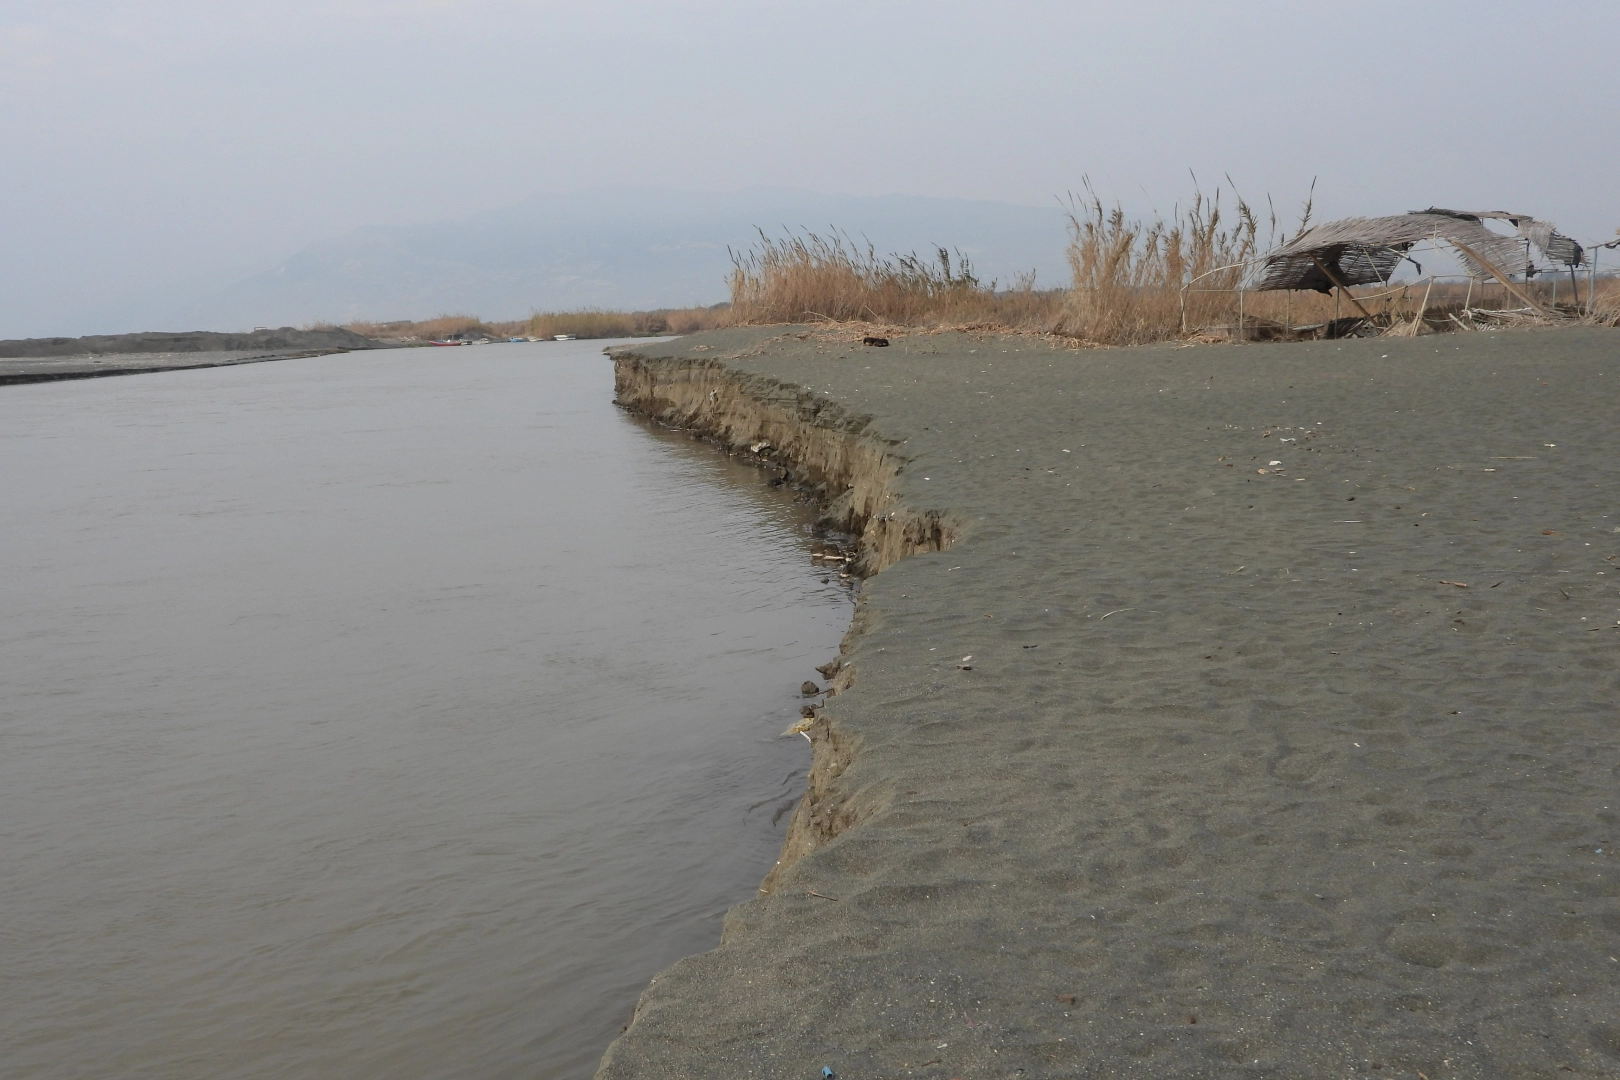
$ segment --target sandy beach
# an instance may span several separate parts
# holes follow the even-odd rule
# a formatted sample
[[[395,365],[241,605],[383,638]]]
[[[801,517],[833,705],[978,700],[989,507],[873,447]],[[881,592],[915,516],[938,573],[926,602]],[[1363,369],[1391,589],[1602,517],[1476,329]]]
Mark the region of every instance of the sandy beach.
[[[1264,346],[1067,351],[1036,337],[916,333],[875,349],[846,334],[774,329],[722,331],[619,352],[622,404],[747,448],[824,489],[857,452],[884,463],[821,497],[881,542],[877,519],[930,523],[939,543],[868,578],[835,685],[816,724],[817,766],[795,849],[762,896],[731,911],[722,945],[660,974],[603,1062],[600,1077],[919,1077],[1620,1077],[1620,471],[1620,335],[1585,329]],[[781,430],[837,432],[814,462]]]

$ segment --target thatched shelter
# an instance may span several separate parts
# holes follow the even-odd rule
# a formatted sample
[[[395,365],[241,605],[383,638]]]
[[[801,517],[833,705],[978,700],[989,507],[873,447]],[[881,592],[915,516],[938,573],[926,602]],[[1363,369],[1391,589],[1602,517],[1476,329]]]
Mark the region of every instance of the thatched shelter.
[[[1504,281],[1512,274],[1534,275],[1537,271],[1529,251],[1533,246],[1546,260],[1571,268],[1582,264],[1583,253],[1579,244],[1557,232],[1553,225],[1526,215],[1498,211],[1468,212],[1431,208],[1425,211],[1384,217],[1344,219],[1312,227],[1265,258],[1255,290],[1311,290],[1325,293],[1355,285],[1387,284],[1399,264],[1419,241],[1441,242],[1454,249],[1469,274],[1477,280],[1493,278]],[[1486,227],[1483,219],[1505,220],[1514,226],[1518,236],[1505,236]]]

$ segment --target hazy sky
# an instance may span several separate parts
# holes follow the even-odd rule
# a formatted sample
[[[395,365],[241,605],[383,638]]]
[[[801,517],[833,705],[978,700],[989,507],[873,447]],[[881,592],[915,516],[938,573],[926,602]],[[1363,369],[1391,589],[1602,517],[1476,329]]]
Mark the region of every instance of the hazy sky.
[[[721,191],[769,184],[854,194],[908,193],[1044,204],[1090,175],[1101,192],[1133,207],[1168,206],[1188,189],[1190,168],[1211,188],[1227,172],[1251,198],[1270,192],[1291,215],[1314,175],[1322,214],[1397,212],[1433,204],[1517,209],[1549,217],[1580,239],[1609,239],[1620,224],[1620,88],[1613,59],[1620,5],[1586,2],[1356,3],[999,2],[593,2],[318,0],[224,3],[214,0],[6,0],[0,7],[0,132],[8,161],[0,175],[0,289],[40,319],[111,294],[191,276],[201,285],[263,268],[307,243],[365,224],[443,220],[516,202],[534,194],[632,182]]]

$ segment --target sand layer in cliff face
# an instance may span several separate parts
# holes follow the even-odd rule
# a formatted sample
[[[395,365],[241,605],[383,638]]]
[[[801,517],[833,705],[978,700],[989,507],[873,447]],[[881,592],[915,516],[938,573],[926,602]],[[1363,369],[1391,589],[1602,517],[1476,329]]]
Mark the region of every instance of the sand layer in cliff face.
[[[1388,341],[1069,352],[1033,339],[917,334],[884,349],[777,331],[730,331],[637,350],[646,358],[717,357],[739,372],[798,386],[870,419],[908,459],[893,486],[911,508],[949,512],[965,524],[952,548],[902,560],[866,582],[859,632],[845,646],[853,682],[825,711],[854,756],[834,782],[862,819],[779,876],[775,892],[732,911],[722,946],[659,975],[603,1067],[603,1077],[840,1077],[1191,1076],[1620,1076],[1620,379],[1620,334],[1565,330]]]

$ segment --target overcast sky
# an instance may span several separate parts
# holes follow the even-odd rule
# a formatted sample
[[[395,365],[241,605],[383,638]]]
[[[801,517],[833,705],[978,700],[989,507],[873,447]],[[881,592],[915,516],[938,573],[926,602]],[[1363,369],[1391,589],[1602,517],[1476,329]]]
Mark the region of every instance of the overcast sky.
[[[719,191],[771,184],[838,193],[955,196],[1044,205],[1090,176],[1101,193],[1133,208],[1168,207],[1189,189],[1188,169],[1212,188],[1227,172],[1251,198],[1271,193],[1290,215],[1316,176],[1319,214],[1382,213],[1439,205],[1520,210],[1551,218],[1580,239],[1609,239],[1620,224],[1620,90],[1612,52],[1620,36],[1620,5],[1608,3],[1212,2],[843,2],[408,0],[6,0],[0,7],[0,132],[8,161],[0,174],[0,287],[11,297],[0,331],[42,332],[50,313],[150,283],[194,277],[200,285],[261,269],[306,244],[362,225],[435,221],[499,207],[537,194],[632,182]]]

